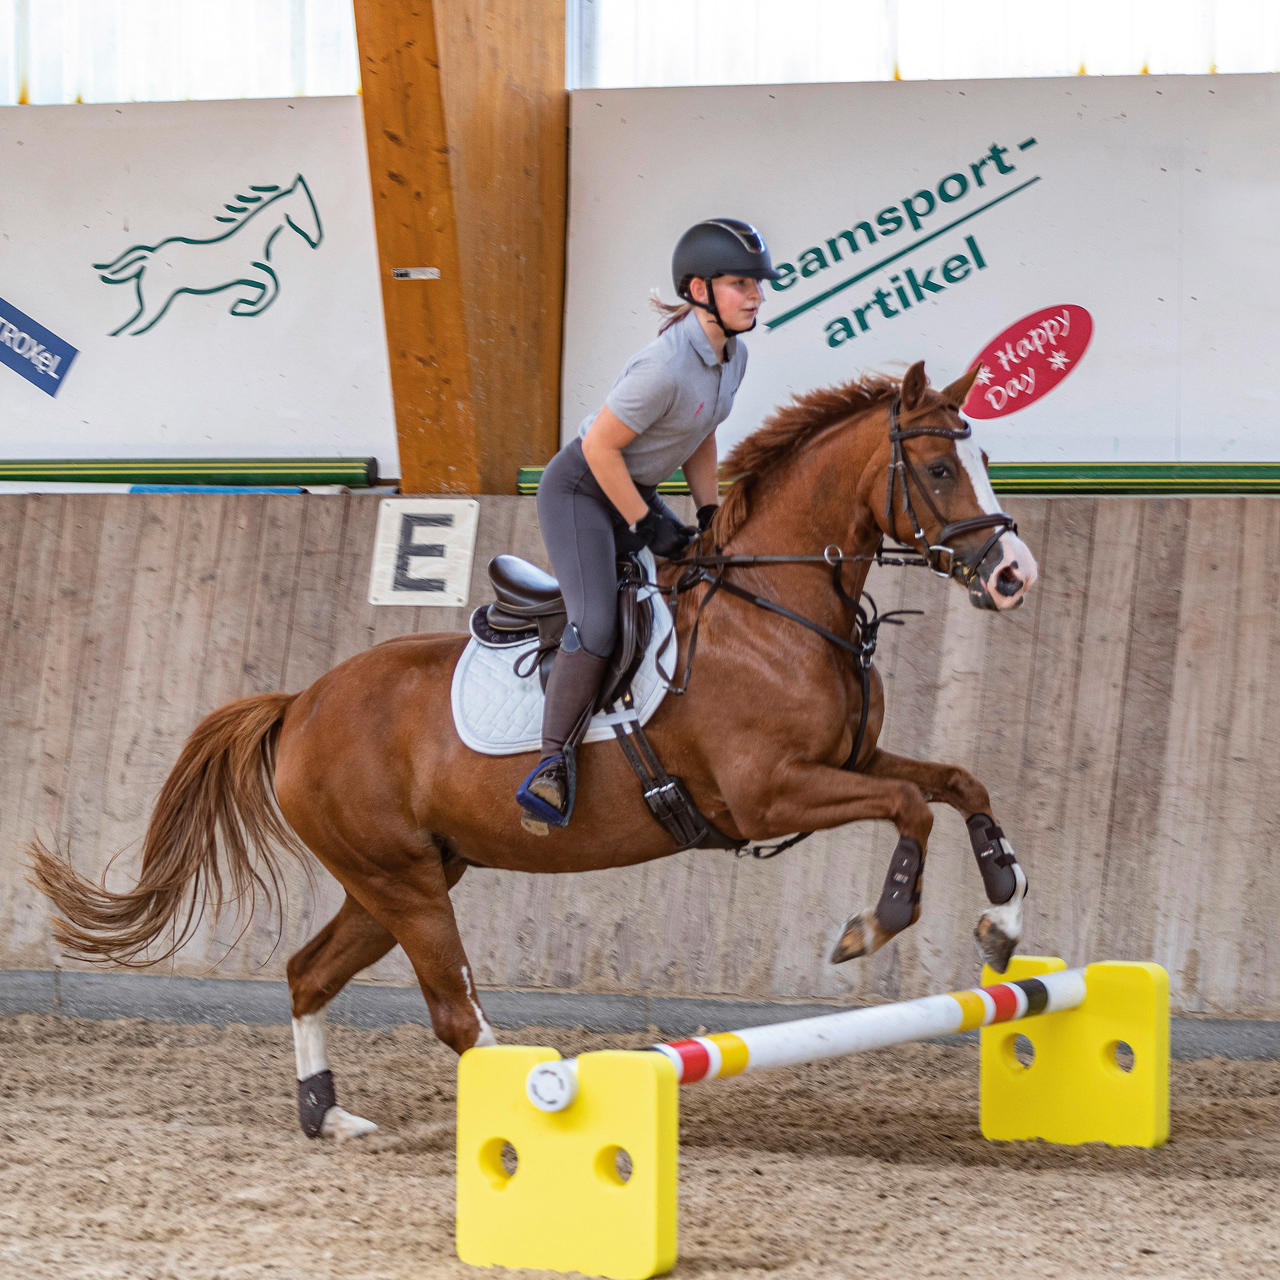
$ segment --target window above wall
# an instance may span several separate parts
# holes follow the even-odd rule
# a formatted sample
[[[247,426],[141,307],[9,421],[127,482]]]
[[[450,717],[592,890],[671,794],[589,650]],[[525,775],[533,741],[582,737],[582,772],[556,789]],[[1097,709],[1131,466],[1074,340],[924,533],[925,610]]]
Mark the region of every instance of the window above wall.
[[[609,88],[682,85],[995,78],[1035,76],[1272,72],[1280,69],[1280,7],[1271,0],[1069,0],[1056,4],[1022,0],[568,0],[570,88]]]
[[[358,92],[359,74],[352,0],[0,0],[0,104],[192,100],[347,95]]]
[[[1062,5],[1020,0],[526,0],[565,5],[569,88],[981,78],[1090,74],[1193,74],[1280,71],[1280,7],[1271,0],[1067,0]],[[343,95],[358,92],[360,80],[352,0],[0,0],[0,104],[138,101]]]

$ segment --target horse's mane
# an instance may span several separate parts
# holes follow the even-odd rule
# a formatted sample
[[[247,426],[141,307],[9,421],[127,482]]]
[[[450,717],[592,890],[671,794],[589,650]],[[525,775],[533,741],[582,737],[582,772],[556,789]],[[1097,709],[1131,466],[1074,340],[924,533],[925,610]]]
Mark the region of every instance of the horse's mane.
[[[281,188],[275,184],[268,185],[252,185],[248,189],[251,194],[236,193],[235,203],[226,203],[223,207],[231,216],[215,215],[215,220],[225,223],[239,223],[246,220],[267,197],[274,198],[274,194],[280,192]]]
[[[739,531],[750,513],[751,502],[757,481],[788,461],[816,435],[833,424],[869,409],[898,393],[901,380],[873,373],[836,387],[820,389],[795,397],[766,420],[762,426],[736,446],[722,464],[721,471],[735,479],[725,495],[713,525],[713,536],[717,544],[724,545]]]

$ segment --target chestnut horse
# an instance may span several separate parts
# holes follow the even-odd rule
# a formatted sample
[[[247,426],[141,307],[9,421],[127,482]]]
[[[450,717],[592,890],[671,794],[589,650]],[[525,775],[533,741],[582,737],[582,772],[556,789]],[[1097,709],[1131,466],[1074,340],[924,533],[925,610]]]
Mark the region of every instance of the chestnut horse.
[[[449,683],[467,637],[435,633],[394,639],[346,660],[300,693],[249,696],[214,711],[193,732],[163,788],[146,833],[137,888],[120,894],[86,881],[37,842],[31,846],[34,880],[57,907],[55,938],[73,955],[139,967],[169,956],[188,938],[206,904],[274,896],[281,849],[314,854],[347,892],[342,908],[288,963],[302,1126],[312,1136],[348,1137],[376,1127],[337,1106],[325,1050],[323,1010],[346,983],[399,943],[414,966],[437,1036],[456,1051],[495,1041],[479,1002],[448,893],[469,866],[544,872],[584,871],[639,863],[672,854],[675,841],[650,815],[621,751],[608,742],[579,748],[579,795],[572,824],[541,839],[523,830],[514,793],[531,760],[477,754],[462,744],[451,722]],[[983,955],[1003,970],[1019,937],[1026,880],[992,815],[987,789],[963,768],[893,756],[876,746],[884,716],[883,686],[872,668],[865,731],[852,761],[863,688],[849,655],[812,630],[723,591],[701,617],[701,638],[687,696],[666,698],[646,728],[661,761],[685,782],[706,818],[731,837],[755,840],[869,819],[892,821],[900,837],[878,906],[848,920],[832,960],[870,954],[916,919],[933,800],[953,805],[966,819],[989,901],[977,933]],[[1034,559],[994,500],[982,455],[959,412],[974,373],[939,392],[929,388],[921,361],[899,381],[876,376],[798,398],[735,449],[724,470],[737,477],[702,544],[728,555],[842,556],[846,591],[834,590],[830,563],[735,567],[726,571],[740,585],[845,638],[858,629],[854,603],[885,536],[914,545],[936,571],[958,579],[979,607],[1007,610],[1021,603],[1037,574]],[[677,628],[683,664],[695,613],[709,586],[682,596]],[[174,932],[162,956],[147,949],[169,928]],[[667,563],[659,576],[669,586],[682,570]]]

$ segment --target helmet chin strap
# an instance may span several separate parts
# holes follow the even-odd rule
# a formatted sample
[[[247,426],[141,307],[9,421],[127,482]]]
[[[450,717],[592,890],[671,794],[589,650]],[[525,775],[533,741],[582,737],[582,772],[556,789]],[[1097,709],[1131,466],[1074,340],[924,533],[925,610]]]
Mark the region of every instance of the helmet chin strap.
[[[732,329],[727,326],[720,315],[715,296],[711,278],[703,278],[706,286],[709,301],[705,303],[698,302],[692,296],[692,290],[688,291],[690,304],[708,312],[727,337],[732,337],[747,333],[756,328],[756,321],[754,317],[751,325],[744,329]]]

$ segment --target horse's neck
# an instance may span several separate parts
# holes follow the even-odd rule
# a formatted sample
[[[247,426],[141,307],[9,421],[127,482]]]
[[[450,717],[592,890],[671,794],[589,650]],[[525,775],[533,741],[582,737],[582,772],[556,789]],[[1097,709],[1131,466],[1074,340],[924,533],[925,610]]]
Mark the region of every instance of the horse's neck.
[[[743,555],[820,555],[830,546],[847,556],[873,556],[882,536],[873,513],[857,492],[864,464],[851,460],[848,439],[835,441],[758,482],[751,514],[726,551]],[[801,608],[816,621],[840,622],[845,607],[833,588],[831,573],[784,567],[770,574],[772,582],[786,585],[778,599],[793,608]],[[870,566],[869,561],[854,561],[843,566],[844,588],[855,600],[863,588]]]

